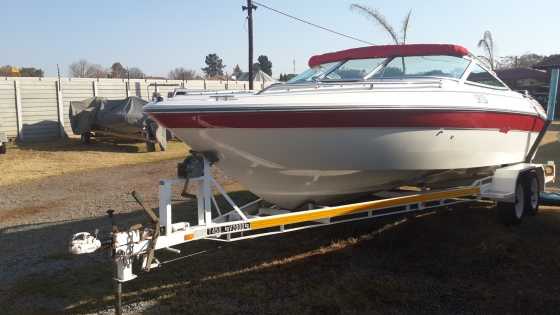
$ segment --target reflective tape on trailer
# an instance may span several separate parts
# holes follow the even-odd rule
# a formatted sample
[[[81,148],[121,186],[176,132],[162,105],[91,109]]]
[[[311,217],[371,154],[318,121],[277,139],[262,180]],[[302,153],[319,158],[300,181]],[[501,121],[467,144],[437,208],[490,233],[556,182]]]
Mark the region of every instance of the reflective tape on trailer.
[[[465,187],[440,191],[423,193],[399,197],[371,201],[340,206],[334,207],[329,207],[320,209],[276,215],[262,218],[257,218],[249,220],[251,230],[263,229],[285,225],[336,217],[374,210],[378,210],[418,203],[436,201],[446,199],[480,195],[480,187]]]

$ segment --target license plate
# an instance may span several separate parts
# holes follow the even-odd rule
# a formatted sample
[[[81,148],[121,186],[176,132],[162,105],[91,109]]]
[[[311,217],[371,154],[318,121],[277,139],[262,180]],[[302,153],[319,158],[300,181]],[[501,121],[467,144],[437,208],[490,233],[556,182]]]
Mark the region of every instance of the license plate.
[[[219,226],[210,228],[207,229],[207,235],[223,234],[232,233],[250,230],[250,224],[248,223],[235,223],[235,224]]]

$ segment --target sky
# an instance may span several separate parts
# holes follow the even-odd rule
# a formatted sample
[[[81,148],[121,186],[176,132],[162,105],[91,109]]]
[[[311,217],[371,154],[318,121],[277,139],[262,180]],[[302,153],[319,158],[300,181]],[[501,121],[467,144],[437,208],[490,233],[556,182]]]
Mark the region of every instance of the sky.
[[[247,26],[245,15],[241,10],[244,0],[215,0],[211,1],[179,0],[100,0],[88,1],[66,0],[26,0],[6,1],[2,5],[2,26],[0,30],[0,65],[31,66],[44,69],[47,76],[56,76],[56,63],[60,64],[62,75],[68,75],[68,66],[81,58],[108,68],[115,60],[126,66],[141,68],[146,74],[164,76],[174,67],[183,67],[201,72],[207,53],[217,53],[227,66],[225,70],[230,73],[236,64],[247,71]],[[463,45],[475,54],[483,54],[476,44],[485,30],[490,30],[496,42],[496,56],[517,55],[529,52],[547,55],[560,52],[560,0],[474,0],[470,1],[404,0],[258,0],[264,4],[310,21],[376,44],[390,44],[390,39],[380,27],[363,16],[349,9],[351,3],[363,4],[379,10],[396,29],[400,29],[404,17],[411,8],[412,14],[408,35],[409,43],[450,43]],[[365,45],[359,42],[332,34],[292,20],[261,7],[254,12],[254,34],[255,58],[262,54],[267,55],[273,64],[273,76],[293,72],[293,60],[297,72],[305,71],[310,55]]]

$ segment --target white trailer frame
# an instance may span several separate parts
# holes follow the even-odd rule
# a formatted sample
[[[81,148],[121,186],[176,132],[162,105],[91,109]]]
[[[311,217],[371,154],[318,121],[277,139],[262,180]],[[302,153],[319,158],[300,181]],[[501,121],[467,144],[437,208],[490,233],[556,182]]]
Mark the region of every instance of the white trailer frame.
[[[116,281],[125,282],[138,277],[133,273],[132,264],[133,260],[138,257],[142,257],[142,268],[146,270],[160,266],[160,262],[148,258],[155,250],[166,249],[179,253],[180,251],[170,247],[198,240],[205,239],[228,242],[347,222],[355,221],[392,215],[409,213],[476,200],[487,199],[503,202],[515,202],[515,191],[519,177],[525,172],[535,170],[539,183],[539,191],[543,190],[546,183],[554,181],[554,163],[544,164],[521,163],[498,168],[491,177],[478,179],[469,186],[457,187],[441,190],[408,191],[400,193],[393,197],[332,207],[317,207],[311,210],[292,212],[274,207],[259,208],[255,215],[250,215],[244,210],[258,204],[262,199],[257,199],[242,206],[238,206],[219,183],[211,176],[211,163],[204,157],[203,175],[189,180],[198,183],[197,200],[197,210],[198,220],[197,225],[192,226],[187,222],[172,222],[172,185],[184,185],[186,179],[178,178],[161,180],[159,192],[159,221],[156,228],[161,229],[155,234],[153,229],[138,229],[113,233],[112,247],[116,266]],[[232,211],[222,212],[213,194],[215,188],[231,207]],[[218,213],[213,216],[212,205]]]

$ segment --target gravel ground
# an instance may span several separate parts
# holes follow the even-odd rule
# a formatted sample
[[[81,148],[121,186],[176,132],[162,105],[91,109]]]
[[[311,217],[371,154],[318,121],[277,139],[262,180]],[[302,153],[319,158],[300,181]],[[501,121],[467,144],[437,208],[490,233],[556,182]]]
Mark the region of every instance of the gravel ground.
[[[157,207],[158,181],[162,178],[174,178],[177,160],[167,161],[130,166],[124,166],[66,174],[9,186],[0,186],[0,268],[0,303],[10,290],[22,280],[37,274],[45,275],[62,273],[68,270],[75,270],[96,263],[107,263],[105,255],[83,256],[73,256],[68,253],[68,243],[72,234],[83,231],[93,231],[97,228],[110,231],[110,222],[106,214],[106,209],[115,209],[118,225],[127,226],[133,223],[146,221],[143,213],[130,196],[132,189],[144,194],[145,203],[152,207]],[[59,310],[65,306],[62,302],[52,299],[43,299],[35,296],[33,304],[22,303],[23,308],[19,311],[36,311],[33,307],[27,308],[38,303],[43,305],[46,310]],[[225,183],[232,183],[216,171],[215,175]]]
[[[544,207],[539,216],[529,218],[519,227],[505,228],[496,222],[492,209],[487,205],[474,204],[415,218],[392,218],[297,232],[224,245],[202,241],[179,247],[185,254],[208,251],[204,254],[170,264],[125,284],[124,314],[212,313],[219,314],[364,314],[479,314],[505,313],[510,314],[556,314],[560,306],[560,244],[557,240],[560,233],[560,207]],[[124,227],[146,219],[129,194],[133,189],[144,194],[147,205],[157,207],[158,179],[174,176],[176,160],[131,166],[123,166],[62,175],[0,188],[0,303],[3,314],[113,314],[112,299],[111,265],[105,255],[73,256],[66,253],[70,236],[77,232],[111,228],[105,212],[109,208],[117,210],[117,222]],[[557,159],[560,144],[551,139],[541,150],[540,160]],[[217,171],[215,175],[223,184],[237,191],[237,185]],[[174,254],[162,253],[157,256],[162,260],[174,258]],[[237,196],[244,199],[248,195],[242,192]]]
[[[40,263],[53,255],[65,255],[69,238],[73,233],[84,231],[92,231],[100,225],[108,226],[105,211],[110,208],[117,209],[120,214],[128,214],[138,208],[128,195],[129,191],[136,190],[145,193],[145,198],[153,206],[157,197],[157,184],[159,177],[173,175],[175,160],[155,164],[105,169],[80,173],[74,173],[11,186],[0,186],[2,205],[0,212],[0,232],[3,240],[0,244],[0,249],[4,254],[0,256],[0,263],[3,267],[0,277],[0,282],[10,284],[13,280],[32,272],[40,272],[65,268],[66,263],[70,264],[80,260],[68,259],[58,266]]]

